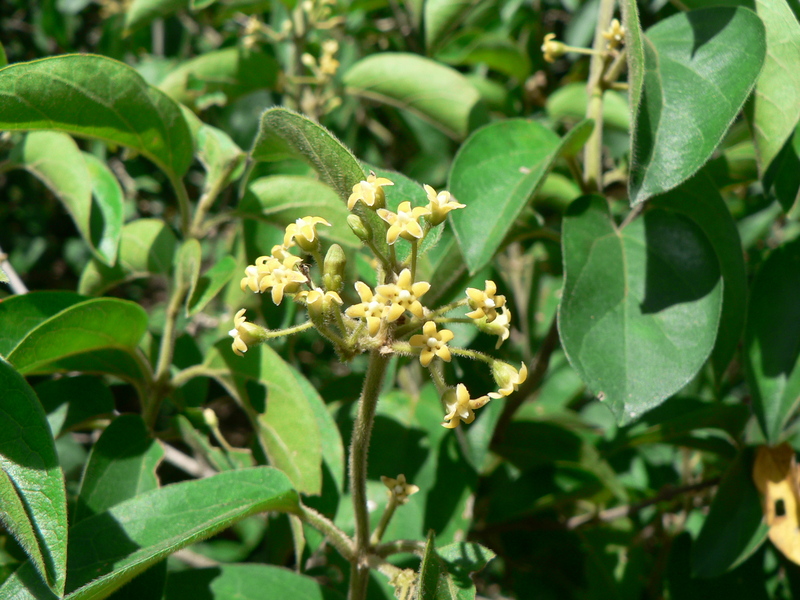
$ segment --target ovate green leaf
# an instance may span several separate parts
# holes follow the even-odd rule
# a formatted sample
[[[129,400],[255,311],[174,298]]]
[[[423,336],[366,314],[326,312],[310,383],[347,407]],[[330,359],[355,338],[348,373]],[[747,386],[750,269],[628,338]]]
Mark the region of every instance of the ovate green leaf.
[[[186,172],[192,160],[192,143],[189,130],[177,104],[161,92],[149,86],[133,68],[125,64],[105,57],[92,55],[65,55],[24,63],[15,63],[0,70],[0,130],[57,130],[80,136],[95,138],[129,147],[145,155],[173,178],[180,177]]]
[[[610,407],[620,425],[632,421],[676,392],[695,376],[713,349],[722,305],[722,284],[719,265],[713,247],[697,225],[683,217],[660,210],[651,210],[620,232],[613,223],[605,199],[588,195],[573,202],[566,214],[563,229],[565,284],[558,315],[559,330],[563,347],[572,365],[595,394]]]
[[[752,11],[742,8],[715,7],[676,15],[662,21],[648,31],[644,43],[645,63],[642,96],[633,124],[629,189],[631,204],[638,204],[652,196],[669,190],[689,178],[709,159],[730,124],[737,115],[759,75],[766,51],[764,26]]]
[[[63,476],[57,459],[53,437],[43,411],[35,394],[22,377],[8,362],[0,358],[0,420],[3,424],[0,433],[0,521],[17,540],[28,555],[39,574],[58,595],[63,592],[66,577],[67,530],[66,497]]]

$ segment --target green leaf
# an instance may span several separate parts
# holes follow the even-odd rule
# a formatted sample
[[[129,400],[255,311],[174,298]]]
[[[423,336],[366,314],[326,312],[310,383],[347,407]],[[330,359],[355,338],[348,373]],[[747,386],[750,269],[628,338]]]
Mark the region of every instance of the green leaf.
[[[766,53],[763,69],[757,81],[753,95],[746,108],[753,132],[760,174],[764,173],[778,154],[800,119],[800,72],[793,67],[800,62],[800,25],[788,4],[783,0],[755,0],[755,9],[765,28],[766,34]]]
[[[238,212],[243,216],[273,222],[282,228],[300,218],[308,216],[318,216],[326,219],[332,226],[319,226],[318,231],[320,236],[334,242],[351,247],[361,247],[361,243],[348,226],[346,220],[350,213],[338,194],[327,185],[316,180],[305,177],[289,175],[277,175],[258,179],[249,184],[246,192],[240,203]]]
[[[383,52],[366,57],[355,64],[344,74],[343,81],[349,93],[366,99],[385,103],[410,112],[429,122],[455,140],[462,140],[474,129],[487,121],[487,111],[476,88],[458,71],[418,55],[403,53]]]
[[[448,564],[449,571],[460,571],[466,574],[483,569],[487,563],[495,557],[496,553],[489,549],[475,542],[454,542],[436,550],[437,554]]]
[[[695,376],[713,349],[722,303],[722,286],[719,265],[712,246],[699,227],[684,217],[656,209],[649,211],[620,231],[614,224],[604,198],[586,195],[572,203],[565,216],[562,235],[564,260],[565,282],[558,318],[561,341],[571,364],[596,395],[610,407],[620,425],[625,425],[678,391]]]
[[[46,365],[47,372],[55,373],[57,372],[66,373],[78,371],[85,373],[110,374],[141,388],[141,393],[146,393],[142,386],[152,381],[153,376],[152,371],[146,361],[135,358],[136,350],[103,347],[95,350],[91,350],[72,355],[63,356],[53,360]]]
[[[22,377],[8,362],[0,357],[0,418],[3,424],[0,434],[0,521],[17,540],[31,559],[37,571],[58,595],[64,591],[66,569],[67,543],[67,524],[66,497],[63,476],[57,459],[53,437],[43,411],[35,394]]]
[[[734,568],[751,556],[766,540],[769,528],[764,521],[760,495],[752,479],[753,453],[748,449],[739,454],[726,473],[714,497],[708,514],[692,549],[692,568],[694,576],[704,578],[717,577]]]
[[[546,104],[546,109],[549,116],[557,121],[576,122],[584,119],[588,103],[588,94],[586,84],[579,82],[569,83],[552,93],[548,98]],[[608,89],[604,94],[603,103],[603,126],[609,126],[627,132],[630,126],[630,110],[626,99],[619,93]]]
[[[85,519],[70,529],[67,594],[67,600],[100,600],[151,566],[178,550],[210,536],[251,515],[268,511],[293,511],[297,505],[298,497],[285,475],[269,467],[230,471],[199,480],[177,483],[139,495],[95,516]],[[23,566],[0,586],[0,597],[18,600],[50,600],[38,592]]]
[[[644,35],[641,27],[636,0],[620,0],[620,7],[622,15],[622,24],[625,30],[625,50],[627,57],[629,94],[629,106],[631,117],[631,122],[635,120],[641,99],[644,82],[645,64]]]
[[[194,108],[201,108],[204,98],[213,94],[222,97],[223,103],[227,104],[240,97],[260,89],[272,89],[276,84],[280,68],[275,58],[257,49],[247,49],[236,46],[204,53],[183,63],[168,74],[157,87],[176,101]]]
[[[0,355],[7,356],[20,342],[28,333],[53,316],[65,309],[88,299],[74,292],[58,291],[35,291],[22,295],[16,295],[3,300],[0,304]]]
[[[56,130],[84,137],[94,138],[128,147],[141,153],[155,163],[172,179],[184,176],[192,160],[193,149],[189,129],[177,105],[160,91],[149,86],[135,70],[126,64],[104,57],[92,55],[65,55],[24,63],[15,63],[0,70],[0,130]]]
[[[134,351],[147,327],[148,317],[143,308],[134,302],[109,298],[98,298],[84,301],[67,308],[41,323],[25,335],[8,355],[8,359],[22,374],[51,372],[52,368],[50,364],[63,358],[101,349],[117,349]]]
[[[747,308],[747,281],[744,259],[744,253],[736,224],[719,192],[706,172],[702,171],[674,190],[653,200],[654,205],[686,216],[701,228],[713,247],[719,262],[724,285],[722,310],[717,337],[712,355],[712,362],[717,378],[721,377],[733,357],[742,336]]]
[[[490,261],[517,217],[539,188],[558,153],[561,141],[557,135],[537,122],[521,119],[510,119],[489,125],[472,134],[456,155],[449,177],[449,189],[455,198],[467,207],[451,212],[451,223],[469,271],[473,274]]]
[[[420,566],[418,584],[418,600],[473,600],[476,595],[476,589],[466,570],[457,567],[458,573],[448,573],[447,565],[437,553],[434,547],[435,538],[432,530],[428,536],[426,547]]]
[[[425,44],[429,55],[466,15],[473,7],[475,3],[471,0],[427,0],[424,4],[424,10],[423,14],[425,35]]]
[[[35,390],[46,413],[53,435],[57,437],[65,432],[79,427],[87,421],[102,415],[111,416],[115,408],[113,395],[107,386],[96,377],[81,375],[47,380],[37,385]]]
[[[799,127],[793,131],[780,152],[773,161],[764,177],[764,187],[772,190],[784,212],[790,215],[794,215],[800,206],[800,136]],[[771,226],[774,216],[766,221],[765,225]]]
[[[250,564],[225,564],[215,568],[189,570],[169,573],[164,600],[194,600],[201,598],[220,600],[227,598],[239,600],[264,600],[265,590],[269,590],[269,596],[276,598],[290,598],[294,600],[331,600],[342,597],[329,589],[325,588],[312,578],[301,575],[285,568],[272,565]]]
[[[124,195],[121,187],[116,178],[106,165],[92,154],[83,153],[83,157],[87,167],[92,187],[92,201],[90,226],[91,246],[96,247],[100,260],[111,267],[116,263],[124,218]]]
[[[200,312],[222,289],[225,285],[234,275],[239,268],[237,261],[231,256],[225,256],[222,260],[217,263],[200,276],[193,291],[187,300],[187,316],[192,316]]]
[[[124,27],[126,34],[149,23],[155,19],[161,17],[171,14],[179,10],[187,8],[188,4],[188,0],[132,0],[125,13]]]
[[[8,63],[7,55],[4,47],[2,43],[0,43],[0,67],[5,67]]]
[[[124,226],[121,234],[118,263],[113,267],[108,267],[98,261],[93,261],[87,264],[81,276],[78,288],[82,294],[98,295],[123,282],[142,277],[159,274],[168,274],[172,271],[173,259],[177,242],[175,235],[167,224],[161,219],[138,219]]]
[[[272,162],[288,159],[299,159],[313,167],[319,175],[321,180],[335,190],[345,203],[352,192],[353,186],[365,179],[365,174],[354,155],[325,128],[303,116],[283,108],[277,107],[265,111],[261,117],[259,131],[250,154],[252,160]]]
[[[244,169],[246,155],[224,131],[202,123],[196,135],[198,159],[204,167],[207,173],[206,190],[217,186],[221,188],[240,177]]]
[[[766,49],[764,26],[756,15],[747,9],[715,7],[672,16],[648,30],[644,45],[645,57],[644,83],[641,100],[633,124],[629,189],[632,206],[638,204],[654,195],[668,191],[689,178],[708,160],[744,103],[760,72]]]
[[[207,355],[204,363],[206,375],[213,377],[237,400],[252,422],[260,443],[272,465],[280,469],[288,475],[297,490],[306,494],[319,494],[321,489],[322,444],[317,419],[311,405],[316,399],[309,396],[309,386],[300,385],[301,376],[268,346],[264,345],[249,349],[244,357],[235,356],[228,341],[220,341]]]
[[[753,399],[753,407],[759,423],[769,444],[774,445],[780,442],[785,425],[794,414],[800,400],[800,346],[797,342],[800,337],[800,304],[797,300],[800,296],[800,238],[775,249],[761,267],[753,283],[745,333],[745,363],[748,382]]]
[[[188,291],[188,296],[192,296],[196,287],[200,274],[202,255],[202,251],[200,243],[197,239],[192,238],[183,242],[175,255],[175,271],[174,280],[176,289],[184,289]]]
[[[514,78],[523,83],[530,74],[531,68],[530,59],[526,52],[520,49],[519,45],[504,35],[488,34],[481,30],[465,30],[449,41],[447,45],[436,53],[436,59],[451,65],[485,65],[494,70]],[[430,1],[425,7],[431,6]]]
[[[73,527],[83,520],[105,511],[126,500],[159,487],[156,470],[164,455],[164,449],[159,441],[151,437],[140,415],[129,414],[120,416],[113,420],[94,445],[85,468],[72,521]]]

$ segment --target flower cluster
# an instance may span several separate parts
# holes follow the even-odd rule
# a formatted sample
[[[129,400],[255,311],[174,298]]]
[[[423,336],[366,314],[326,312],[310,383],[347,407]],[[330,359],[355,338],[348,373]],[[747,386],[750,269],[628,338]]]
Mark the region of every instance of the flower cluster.
[[[323,260],[318,227],[332,224],[319,216],[306,216],[286,226],[283,244],[274,246],[269,256],[262,256],[245,269],[240,288],[256,293],[270,292],[273,303],[278,304],[287,296],[306,308],[310,320],[289,330],[269,331],[245,320],[244,309],[237,313],[232,332],[234,353],[241,355],[252,345],[262,343],[269,338],[313,327],[332,342],[342,361],[366,351],[376,351],[417,357],[422,367],[427,368],[440,393],[445,411],[443,426],[450,428],[474,421],[476,410],[491,400],[509,395],[526,380],[527,370],[524,364],[518,369],[477,351],[451,346],[455,334],[444,326],[451,322],[470,322],[484,332],[498,337],[498,346],[509,337],[511,314],[494,281],[486,279],[484,289],[468,288],[461,298],[443,306],[428,308],[424,303],[432,284],[417,277],[417,261],[421,245],[431,229],[444,222],[451,211],[466,208],[446,191],[438,192],[428,184],[423,187],[428,204],[414,207],[409,199],[393,204],[387,203],[385,188],[395,185],[391,180],[371,172],[367,178],[354,185],[347,201],[348,210],[354,211],[347,223],[376,256],[378,284],[371,286],[360,280],[352,284],[359,300],[346,302],[344,291],[346,255],[338,245],[331,245]],[[480,360],[490,366],[498,390],[473,399],[463,382],[451,387],[444,382],[442,365],[452,360],[453,355]],[[398,239],[406,240],[411,246],[408,257],[399,261],[394,248]],[[464,317],[447,317],[448,313],[462,307],[468,310]],[[292,248],[305,252],[309,261],[292,253]],[[399,479],[388,482],[398,489],[406,484]],[[379,219],[367,215],[364,211],[373,211]]]

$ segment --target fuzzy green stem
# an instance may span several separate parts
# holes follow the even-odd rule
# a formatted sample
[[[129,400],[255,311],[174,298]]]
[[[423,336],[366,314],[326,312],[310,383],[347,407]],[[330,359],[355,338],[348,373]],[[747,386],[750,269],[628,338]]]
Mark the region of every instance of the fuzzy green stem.
[[[416,281],[417,260],[418,256],[418,240],[411,241],[412,246],[411,251],[411,271],[412,281]]]
[[[476,351],[467,349],[455,347],[449,347],[451,353],[455,355],[477,360],[483,361],[491,366],[495,362],[494,358],[488,355],[481,352]]]
[[[181,178],[174,176],[169,176],[170,182],[176,194],[181,218],[181,230],[185,238],[191,237],[191,208],[187,190]]]
[[[394,494],[390,494],[389,500],[380,521],[372,535],[370,541],[371,545],[377,545],[381,540],[385,532],[386,528],[391,520],[398,505]]]
[[[323,515],[315,510],[301,503],[299,507],[298,517],[325,535],[328,540],[339,552],[343,557],[349,561],[354,561],[356,554],[353,540],[351,539],[331,521]]]
[[[349,477],[355,517],[355,559],[352,563],[349,600],[365,600],[369,570],[367,559],[370,547],[369,534],[369,519],[366,489],[367,463],[369,445],[379,394],[390,356],[382,353],[378,349],[370,352],[369,363],[360,400],[358,413],[353,429],[349,460]]]
[[[412,540],[394,540],[394,541],[383,543],[375,547],[374,552],[377,556],[385,557],[393,554],[404,553],[412,553],[420,555],[424,553],[426,545],[424,541]]]

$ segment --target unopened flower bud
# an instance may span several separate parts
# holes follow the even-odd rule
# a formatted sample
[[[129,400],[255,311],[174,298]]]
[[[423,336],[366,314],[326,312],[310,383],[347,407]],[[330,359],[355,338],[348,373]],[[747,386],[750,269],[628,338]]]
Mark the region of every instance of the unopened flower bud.
[[[326,290],[338,292],[342,291],[343,280],[346,264],[346,256],[342,248],[337,244],[332,244],[325,256],[323,268],[323,284]]]
[[[219,422],[216,414],[214,410],[210,408],[203,409],[203,417],[205,422],[209,427],[213,429],[219,427]]]
[[[352,214],[347,217],[347,222],[354,234],[364,243],[369,243],[372,237],[369,229],[361,218],[358,215]]]

